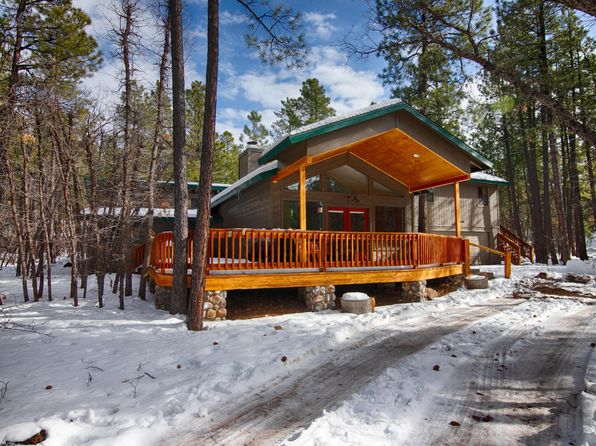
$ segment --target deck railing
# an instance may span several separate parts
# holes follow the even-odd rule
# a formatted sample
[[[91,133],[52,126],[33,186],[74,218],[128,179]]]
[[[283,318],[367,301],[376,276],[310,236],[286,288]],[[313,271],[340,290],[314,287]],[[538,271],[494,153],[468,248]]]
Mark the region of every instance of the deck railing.
[[[139,266],[143,265],[145,252],[145,246],[143,243],[142,245],[138,245],[133,248],[131,257],[133,271],[135,271]]]
[[[455,263],[462,263],[466,260],[464,242],[461,238],[441,235],[414,233],[336,232],[324,231],[276,230],[249,229],[210,229],[207,258],[207,271],[279,270],[312,268],[324,271],[330,268],[375,267],[414,267]],[[163,273],[172,268],[173,254],[173,232],[163,232],[155,236],[152,244],[151,265],[157,270]],[[189,269],[192,262],[193,235],[191,231],[187,244]]]

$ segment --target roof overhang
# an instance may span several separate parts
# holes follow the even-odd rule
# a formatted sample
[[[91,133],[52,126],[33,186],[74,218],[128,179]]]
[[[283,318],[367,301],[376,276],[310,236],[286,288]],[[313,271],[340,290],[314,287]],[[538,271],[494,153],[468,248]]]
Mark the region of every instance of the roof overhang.
[[[414,117],[432,131],[451,143],[470,157],[483,169],[492,169],[492,162],[461,140],[405,102],[393,100],[368,107],[360,111],[341,116],[334,117],[297,129],[273,142],[265,151],[258,161],[261,165],[278,158],[280,154],[293,145],[306,140],[357,124],[391,113],[402,110]]]
[[[468,180],[470,175],[398,128],[390,130],[314,156],[307,156],[279,171],[273,178],[274,183],[298,171],[302,166],[306,166],[348,153],[377,169],[402,184],[411,193],[460,181]]]
[[[277,171],[278,165],[277,160],[266,165],[260,167],[241,178],[234,183],[230,185],[211,199],[211,207],[214,207],[233,197],[236,194],[258,183],[275,175]]]

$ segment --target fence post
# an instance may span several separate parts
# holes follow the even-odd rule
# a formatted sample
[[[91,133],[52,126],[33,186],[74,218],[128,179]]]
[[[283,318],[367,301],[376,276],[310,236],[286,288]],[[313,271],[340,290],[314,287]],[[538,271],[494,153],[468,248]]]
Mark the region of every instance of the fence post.
[[[465,239],[464,241],[463,239],[464,245],[464,273],[465,275],[469,275],[471,270],[470,253],[470,244],[469,240]]]
[[[511,274],[511,259],[512,255],[511,251],[506,251],[505,254],[505,271],[504,275],[506,279],[509,279]]]

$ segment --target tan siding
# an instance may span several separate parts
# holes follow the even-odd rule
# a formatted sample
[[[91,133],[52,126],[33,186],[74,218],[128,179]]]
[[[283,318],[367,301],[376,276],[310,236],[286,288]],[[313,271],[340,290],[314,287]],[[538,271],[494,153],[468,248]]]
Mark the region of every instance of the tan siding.
[[[350,143],[364,139],[395,128],[395,113],[387,115],[348,127],[315,137],[307,141],[308,145],[308,155],[314,155],[338,148]]]
[[[461,224],[462,230],[477,231],[490,231],[493,225],[494,218],[491,211],[495,207],[491,205],[492,201],[492,196],[497,194],[494,186],[484,186],[489,188],[489,206],[483,206],[482,201],[478,196],[478,186],[483,186],[475,183],[460,183],[460,206]],[[434,189],[434,202],[428,204],[428,223],[429,229],[440,231],[445,230],[455,231],[453,185],[449,185]]]
[[[271,213],[272,202],[271,197],[271,182],[267,180],[241,192],[239,197],[235,196],[217,207],[216,214],[223,219],[223,227],[233,227],[264,228],[268,229],[272,228]]]

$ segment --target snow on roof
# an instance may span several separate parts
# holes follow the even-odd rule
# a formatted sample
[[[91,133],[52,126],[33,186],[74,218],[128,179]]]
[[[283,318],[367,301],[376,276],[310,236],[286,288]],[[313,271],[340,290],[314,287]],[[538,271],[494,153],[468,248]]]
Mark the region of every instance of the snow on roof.
[[[224,201],[235,191],[248,183],[260,175],[273,170],[277,169],[278,165],[278,161],[274,160],[256,169],[245,176],[241,178],[229,186],[211,199],[211,206],[215,206],[220,203]]]
[[[510,183],[506,180],[497,176],[484,172],[473,172],[470,176],[470,180],[477,182],[485,182],[505,184],[509,184]]]
[[[211,185],[212,189],[219,189],[228,187],[231,184],[223,183],[212,183]],[[187,186],[189,187],[193,187],[195,188],[199,186],[199,182],[195,181],[187,181]],[[173,185],[175,181],[171,180],[167,181],[163,180],[156,183],[161,184]]]
[[[119,216],[122,211],[122,207],[109,208],[111,207],[99,207],[97,213],[98,216]],[[154,208],[154,218],[174,218],[174,208]],[[131,210],[131,217],[145,217],[148,212],[148,208],[135,208]],[[195,218],[197,214],[197,209],[188,209],[188,218]],[[86,215],[91,215],[91,208],[85,208],[82,212]]]
[[[343,114],[330,117],[295,129],[281,136],[275,140],[264,149],[263,154],[264,155],[286,138],[290,136],[305,132],[337,122],[364,114],[393,105],[403,102],[401,99],[389,99],[391,100],[384,101],[359,109]]]

